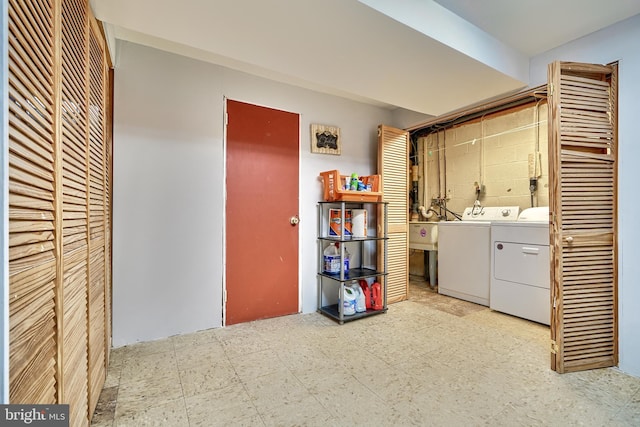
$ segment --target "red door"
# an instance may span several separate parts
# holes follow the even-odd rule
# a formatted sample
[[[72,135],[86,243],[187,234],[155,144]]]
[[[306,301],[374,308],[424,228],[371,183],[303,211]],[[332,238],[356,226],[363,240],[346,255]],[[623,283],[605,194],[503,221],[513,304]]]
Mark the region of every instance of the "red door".
[[[299,115],[291,113],[234,101],[227,100],[228,123],[227,128],[226,183],[226,325],[290,314],[298,312],[298,226],[291,224],[291,218],[298,215],[299,193]]]

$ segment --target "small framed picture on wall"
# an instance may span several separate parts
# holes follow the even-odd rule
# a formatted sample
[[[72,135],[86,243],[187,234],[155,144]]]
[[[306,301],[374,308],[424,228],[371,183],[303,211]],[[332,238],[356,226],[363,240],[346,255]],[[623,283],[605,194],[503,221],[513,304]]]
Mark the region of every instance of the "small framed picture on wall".
[[[316,124],[311,124],[311,152],[324,154],[341,155],[341,146],[340,129],[339,127]]]

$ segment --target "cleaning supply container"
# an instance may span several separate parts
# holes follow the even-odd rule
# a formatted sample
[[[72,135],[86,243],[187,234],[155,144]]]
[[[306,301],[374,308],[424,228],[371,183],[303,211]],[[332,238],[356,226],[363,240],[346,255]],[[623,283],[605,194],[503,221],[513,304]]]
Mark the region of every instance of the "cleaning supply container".
[[[365,279],[361,279],[358,281],[365,299],[365,308],[368,309],[372,308],[372,304],[371,291],[369,287],[368,283]]]
[[[340,253],[336,243],[331,243],[324,249],[323,256],[324,256],[323,267],[324,272],[332,274],[340,273]]]
[[[339,296],[338,304],[343,304],[343,313],[346,317],[346,315],[354,315],[356,312],[356,304],[357,296],[354,290],[348,286],[344,286],[343,294],[341,297]]]
[[[357,281],[353,281],[349,286],[353,290],[356,295],[356,307],[355,309],[357,313],[361,313],[366,311],[366,304],[364,292]]]
[[[351,255],[349,251],[348,250],[346,245],[344,245],[344,270],[345,274],[348,273],[350,266],[350,257]],[[339,252],[339,247],[338,250]]]
[[[372,286],[372,308],[375,310],[379,310],[383,309],[383,304],[382,293],[381,284],[377,282],[375,282]]]

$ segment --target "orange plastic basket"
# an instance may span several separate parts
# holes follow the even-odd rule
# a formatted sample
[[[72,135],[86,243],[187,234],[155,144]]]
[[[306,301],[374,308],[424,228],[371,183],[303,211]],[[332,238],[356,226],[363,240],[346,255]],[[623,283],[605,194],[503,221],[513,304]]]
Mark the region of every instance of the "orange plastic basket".
[[[319,173],[323,181],[323,197],[325,201],[341,201],[364,202],[372,202],[381,201],[382,195],[380,191],[380,175],[359,176],[359,179],[366,185],[371,184],[371,191],[360,191],[344,190],[343,186],[348,176],[339,174],[338,170],[332,170]]]

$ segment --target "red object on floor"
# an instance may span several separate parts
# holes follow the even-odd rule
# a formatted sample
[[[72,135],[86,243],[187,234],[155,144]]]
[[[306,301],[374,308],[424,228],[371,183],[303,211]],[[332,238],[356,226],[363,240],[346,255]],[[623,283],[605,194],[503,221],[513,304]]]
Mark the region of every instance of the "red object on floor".
[[[379,310],[383,309],[383,304],[381,292],[381,287],[380,283],[376,282],[372,284],[372,291],[373,307],[371,307],[375,310]]]

